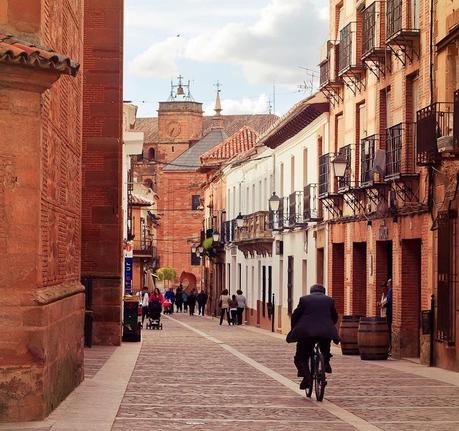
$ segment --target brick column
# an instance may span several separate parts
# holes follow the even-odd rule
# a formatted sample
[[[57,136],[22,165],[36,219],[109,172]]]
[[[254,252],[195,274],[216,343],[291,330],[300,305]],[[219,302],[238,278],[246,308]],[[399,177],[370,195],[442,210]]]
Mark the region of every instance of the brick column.
[[[93,342],[97,344],[119,345],[121,338],[121,299],[122,295],[121,276],[121,249],[122,229],[121,206],[122,94],[123,29],[123,0],[102,0],[97,2],[86,1],[84,7],[85,14],[84,27],[84,66],[83,180],[82,231],[82,276],[92,280],[92,306],[94,313]]]

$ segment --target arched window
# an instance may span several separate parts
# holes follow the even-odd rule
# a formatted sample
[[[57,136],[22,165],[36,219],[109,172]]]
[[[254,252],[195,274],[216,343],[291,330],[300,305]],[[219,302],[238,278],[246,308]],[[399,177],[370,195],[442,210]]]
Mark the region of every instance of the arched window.
[[[154,160],[155,158],[155,149],[152,147],[148,149],[148,159],[150,160]]]
[[[151,189],[153,188],[153,183],[152,179],[148,179],[150,178],[144,180],[144,186],[145,186]]]

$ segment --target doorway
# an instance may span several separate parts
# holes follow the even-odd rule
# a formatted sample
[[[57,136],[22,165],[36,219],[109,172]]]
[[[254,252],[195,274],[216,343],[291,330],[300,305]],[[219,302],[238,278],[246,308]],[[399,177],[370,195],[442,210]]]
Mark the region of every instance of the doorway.
[[[422,264],[421,239],[416,239],[412,240],[403,240],[402,245],[401,286],[398,286],[400,294],[394,296],[393,308],[395,317],[399,312],[401,317],[400,322],[396,322],[394,318],[394,332],[400,330],[400,356],[405,357],[419,357],[420,351],[420,325],[419,325],[421,305],[421,266]],[[400,303],[395,302],[398,297],[400,299]],[[397,289],[396,285],[393,290]]]
[[[351,314],[355,315],[366,316],[367,292],[367,263],[366,254],[367,246],[366,242],[353,242],[353,249],[352,282],[351,305]]]
[[[344,262],[344,243],[333,243],[332,246],[331,273],[331,277],[330,294],[334,299],[337,311],[340,314],[344,314],[344,273],[345,269]]]
[[[293,287],[294,267],[294,257],[292,256],[288,256],[287,280],[287,297],[288,295],[287,302],[288,314],[291,315],[293,310],[293,291],[294,285]]]
[[[375,278],[376,283],[375,290],[375,296],[371,300],[371,307],[376,310],[377,315],[380,311],[376,305],[381,299],[383,287],[387,280],[393,278],[393,246],[392,241],[376,241]]]
[[[317,250],[316,273],[317,283],[323,285],[324,283],[324,248],[318,248]]]

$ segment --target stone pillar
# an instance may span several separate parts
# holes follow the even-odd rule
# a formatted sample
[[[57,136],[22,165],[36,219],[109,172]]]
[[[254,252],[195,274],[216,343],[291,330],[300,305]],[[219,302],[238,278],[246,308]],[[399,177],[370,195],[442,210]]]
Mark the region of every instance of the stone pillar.
[[[57,135],[46,136],[48,110],[43,107],[43,94],[60,77],[56,72],[0,63],[0,246],[1,250],[0,273],[0,420],[21,421],[42,419],[66,397],[83,378],[83,288],[77,280],[79,252],[79,213],[73,214],[62,201],[52,205],[48,187],[68,191],[73,187],[79,188],[79,162],[75,165],[74,177],[63,187],[53,180],[52,173],[60,168],[67,153],[63,150],[58,155],[56,150],[49,154],[48,144],[57,140]],[[53,165],[48,164],[51,156],[56,157]],[[73,253],[68,252],[75,245]]]
[[[84,52],[83,159],[82,240],[82,277],[86,278],[92,286],[92,308],[94,312],[93,340],[94,344],[119,345],[121,341],[121,309],[122,287],[121,283],[122,259],[121,253],[122,225],[121,199],[122,121],[123,0],[102,0],[95,2],[86,1],[84,5]]]

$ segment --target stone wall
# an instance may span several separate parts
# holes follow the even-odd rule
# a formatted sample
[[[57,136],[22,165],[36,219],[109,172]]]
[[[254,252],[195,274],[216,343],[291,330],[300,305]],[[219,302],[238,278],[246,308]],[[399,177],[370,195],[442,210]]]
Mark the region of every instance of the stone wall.
[[[83,379],[83,319],[84,295],[80,280],[81,130],[82,115],[81,106],[83,80],[81,75],[74,78],[36,69],[2,65],[1,79],[17,74],[16,86],[0,86],[0,214],[2,221],[0,240],[3,255],[0,264],[0,315],[2,330],[0,341],[0,420],[22,421],[43,418],[65,398]],[[83,25],[83,10],[79,1],[45,0],[35,2],[3,1],[0,7],[0,31],[49,47],[78,62],[82,61]]]

